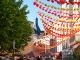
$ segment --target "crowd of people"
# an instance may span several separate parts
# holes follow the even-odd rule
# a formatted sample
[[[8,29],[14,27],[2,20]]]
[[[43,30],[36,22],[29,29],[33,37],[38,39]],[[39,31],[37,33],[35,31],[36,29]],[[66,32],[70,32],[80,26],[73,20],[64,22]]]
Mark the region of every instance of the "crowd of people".
[[[26,56],[20,55],[22,56],[15,57],[15,59],[12,59],[14,58],[9,56],[9,55],[7,55],[3,57],[0,56],[0,60],[57,60],[53,58],[47,58],[47,59],[42,57],[38,57],[40,56],[34,58],[30,58]]]
[[[13,57],[11,57],[7,55],[6,56],[2,57],[4,56],[0,56],[0,60],[13,60]],[[30,60],[32,59],[22,56],[18,56],[20,57],[15,57],[14,60]],[[41,60],[41,58],[37,57],[36,60]]]

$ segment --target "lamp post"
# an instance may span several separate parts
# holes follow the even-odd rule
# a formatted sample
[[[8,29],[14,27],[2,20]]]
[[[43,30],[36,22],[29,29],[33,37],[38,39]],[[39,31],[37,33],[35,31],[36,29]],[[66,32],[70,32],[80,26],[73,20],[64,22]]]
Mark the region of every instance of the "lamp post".
[[[13,41],[13,60],[16,60],[14,59],[15,47],[15,38]]]

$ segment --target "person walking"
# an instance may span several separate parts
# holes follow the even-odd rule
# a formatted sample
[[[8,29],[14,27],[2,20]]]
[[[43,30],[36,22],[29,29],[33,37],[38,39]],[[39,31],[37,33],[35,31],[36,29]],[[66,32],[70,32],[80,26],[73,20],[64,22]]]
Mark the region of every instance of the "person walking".
[[[0,55],[0,60],[2,60],[2,57]]]
[[[5,60],[10,60],[9,56],[7,54],[4,59]]]
[[[19,60],[23,60],[23,56],[20,56]]]
[[[37,57],[37,60],[41,60],[41,58],[39,57]]]

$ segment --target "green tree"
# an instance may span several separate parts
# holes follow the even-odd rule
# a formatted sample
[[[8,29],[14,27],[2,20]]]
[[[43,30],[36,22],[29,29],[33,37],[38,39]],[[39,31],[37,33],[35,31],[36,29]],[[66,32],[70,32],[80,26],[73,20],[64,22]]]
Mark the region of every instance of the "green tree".
[[[1,0],[0,3],[0,45],[1,49],[0,50],[3,51],[11,51],[12,49],[13,44],[13,40],[15,40],[16,44],[15,42],[15,47],[18,49],[22,46],[28,45],[26,44],[31,40],[30,37],[32,33],[32,29],[28,20],[27,13],[28,15],[29,11],[26,11],[26,10],[28,6],[26,5],[22,6],[23,0],[16,0],[18,1],[14,0]]]
[[[73,54],[68,54],[67,56],[67,60],[75,60],[73,56]]]
[[[80,60],[80,45],[74,50],[73,55],[75,59],[76,60]]]

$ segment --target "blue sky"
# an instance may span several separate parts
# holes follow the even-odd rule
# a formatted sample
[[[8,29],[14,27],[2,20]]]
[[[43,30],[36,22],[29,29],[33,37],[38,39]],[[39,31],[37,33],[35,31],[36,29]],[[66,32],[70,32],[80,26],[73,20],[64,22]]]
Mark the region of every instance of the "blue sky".
[[[33,22],[35,22],[35,18],[38,17],[38,21],[40,29],[43,30],[44,30],[42,23],[42,22],[39,17],[37,13],[36,8],[33,4],[33,2],[36,0],[22,0],[24,1],[23,4],[23,5],[27,4],[28,5],[28,9],[26,10],[30,10],[30,13],[28,15],[28,20],[29,20]],[[53,4],[51,2],[47,2],[47,0],[40,0],[43,1],[44,3]],[[57,5],[58,6],[55,2],[54,5],[56,6]]]

